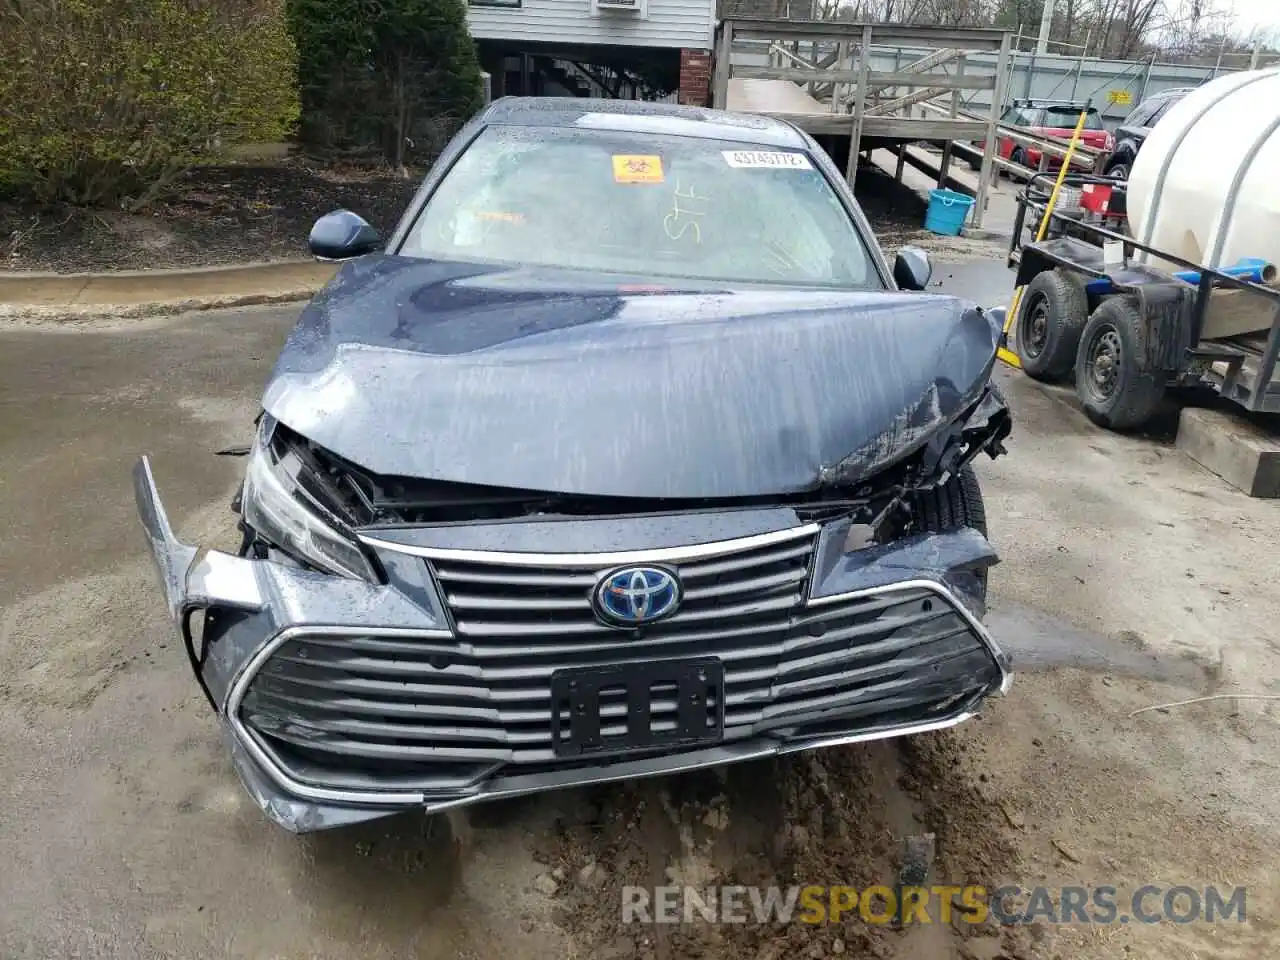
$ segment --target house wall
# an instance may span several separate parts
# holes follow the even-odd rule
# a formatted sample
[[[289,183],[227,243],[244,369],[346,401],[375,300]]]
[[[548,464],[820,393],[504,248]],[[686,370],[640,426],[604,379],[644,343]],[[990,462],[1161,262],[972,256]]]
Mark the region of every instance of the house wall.
[[[626,11],[607,11],[593,14],[590,0],[518,0],[519,6],[471,2],[468,7],[468,20],[473,38],[480,40],[522,41],[568,45],[590,44],[707,50],[712,46],[713,0],[647,0],[647,15]]]

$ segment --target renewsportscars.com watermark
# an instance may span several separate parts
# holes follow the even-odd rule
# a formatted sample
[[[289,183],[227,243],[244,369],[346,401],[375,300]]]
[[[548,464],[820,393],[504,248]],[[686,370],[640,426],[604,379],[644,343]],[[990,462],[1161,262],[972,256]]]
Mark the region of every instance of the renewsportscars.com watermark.
[[[1112,886],[1058,888],[937,884],[918,887],[791,886],[787,887],[725,886],[698,888],[685,886],[623,887],[621,906],[623,923],[668,924],[703,922],[718,923],[778,923],[833,924],[858,920],[873,924],[985,923],[1014,924],[1129,924],[1246,922],[1246,887],[1141,886],[1127,894]]]

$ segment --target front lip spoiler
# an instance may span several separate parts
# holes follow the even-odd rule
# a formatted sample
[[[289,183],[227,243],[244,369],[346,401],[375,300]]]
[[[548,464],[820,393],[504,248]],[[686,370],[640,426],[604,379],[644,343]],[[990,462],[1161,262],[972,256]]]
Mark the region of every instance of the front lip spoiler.
[[[753,739],[686,754],[625,761],[594,769],[519,774],[487,781],[479,788],[464,795],[435,800],[417,792],[395,801],[390,794],[378,794],[376,804],[302,797],[280,785],[269,767],[264,769],[246,747],[254,741],[243,740],[224,727],[235,769],[246,789],[273,822],[291,832],[304,833],[414,811],[432,815],[484,803],[562,789],[586,788],[620,781],[681,774],[732,763],[752,761],[806,751],[947,730],[977,716],[976,709],[965,709],[955,714],[929,722],[792,741]]]
[[[1008,659],[969,607],[944,584],[930,579],[910,579],[808,600],[814,606],[859,596],[920,587],[939,594],[965,619],[991,655],[1001,673],[999,686],[960,704],[955,713],[924,722],[785,741],[776,730],[690,753],[620,761],[596,768],[544,771],[498,776],[443,798],[415,790],[365,791],[320,788],[292,778],[239,720],[239,706],[255,673],[277,647],[299,633],[370,631],[401,633],[422,637],[454,639],[443,623],[374,628],[367,624],[326,625],[318,621],[279,625],[268,632],[230,677],[221,705],[205,685],[201,663],[187,643],[194,674],[222,720],[239,777],[270,818],[290,831],[303,832],[417,808],[429,813],[564,787],[577,787],[635,778],[676,773],[806,750],[930,732],[955,726],[976,715],[976,706],[985,696],[1006,694],[1012,680]],[[302,585],[312,589],[347,589],[382,594],[389,588],[303,573],[269,561],[251,560],[182,543],[173,532],[158,494],[148,458],[142,457],[134,470],[135,498],[171,618],[180,626],[193,610],[213,605],[252,611],[270,611],[269,598]]]
[[[367,804],[417,809],[429,815],[493,800],[508,799],[563,788],[583,788],[624,780],[680,774],[736,762],[755,760],[809,750],[933,732],[954,727],[976,716],[976,711],[967,710],[936,721],[868,730],[850,734],[812,738],[808,740],[761,742],[762,738],[681,755],[620,762],[596,769],[518,774],[489,781],[473,793],[445,800],[433,799],[423,794],[379,795],[363,802]],[[333,798],[304,797],[320,804],[333,803]],[[350,799],[338,802],[341,806],[360,804],[357,800]],[[276,782],[291,795],[299,795],[291,788]],[[275,771],[266,768],[267,773],[275,780]],[[324,792],[303,787],[307,793]]]

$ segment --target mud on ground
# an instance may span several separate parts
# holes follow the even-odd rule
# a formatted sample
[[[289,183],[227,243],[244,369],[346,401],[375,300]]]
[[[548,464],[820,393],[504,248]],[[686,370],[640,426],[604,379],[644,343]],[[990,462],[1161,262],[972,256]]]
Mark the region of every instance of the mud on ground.
[[[268,163],[246,163],[196,168],[184,174],[166,197],[139,213],[65,206],[46,206],[0,199],[0,270],[26,270],[70,273],[193,267],[307,258],[306,240],[318,216],[345,207],[358,213],[384,234],[394,227],[421,180],[416,176],[402,176],[383,166],[320,163],[299,156]]]
[[[1001,260],[1005,253],[1003,246],[989,241],[939,235],[924,229],[927,201],[920,193],[901,183],[879,167],[863,165],[859,169],[856,180],[856,196],[874,231],[879,244],[891,260],[897,249],[909,245],[924,249],[940,264],[954,264],[977,260]]]
[[[987,830],[989,801],[954,775],[967,761],[967,744],[944,734],[910,742],[869,744],[655,781],[641,781],[590,791],[588,819],[561,819],[535,853],[547,866],[558,904],[557,919],[588,955],[604,958],[816,958],[843,954],[853,957],[951,957],[966,949],[972,956],[994,956],[1007,947],[1015,949],[1016,932],[956,922],[950,925],[900,927],[862,922],[857,916],[818,926],[801,923],[710,923],[692,907],[687,922],[643,924],[623,922],[624,887],[676,886],[701,892],[717,886],[778,887],[821,885],[866,887],[892,883],[904,869],[932,867],[930,880],[920,876],[914,883],[942,882],[940,876],[1008,876],[1014,867],[1014,848]]]

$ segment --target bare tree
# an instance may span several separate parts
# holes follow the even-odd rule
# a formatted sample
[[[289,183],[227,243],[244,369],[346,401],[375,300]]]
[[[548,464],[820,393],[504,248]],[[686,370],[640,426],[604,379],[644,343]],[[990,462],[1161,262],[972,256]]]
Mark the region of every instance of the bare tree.
[[[1166,0],[1167,19],[1158,39],[1160,47],[1169,54],[1186,58],[1199,58],[1210,50],[1217,51],[1222,38],[1230,34],[1231,14],[1222,7],[1220,0]]]
[[[851,19],[861,22],[909,23],[919,22],[932,0],[846,0],[845,5],[851,9]]]
[[[1213,63],[1221,54],[1243,56],[1251,47],[1251,41],[1233,34],[1225,0],[1057,0],[1050,36],[1054,52],[1131,59],[1157,55],[1174,60]],[[1045,0],[772,0],[789,8],[789,15],[835,20],[867,22],[929,23],[950,26],[993,26],[1030,32],[1040,21]],[[799,12],[798,6],[808,4],[808,13]]]

